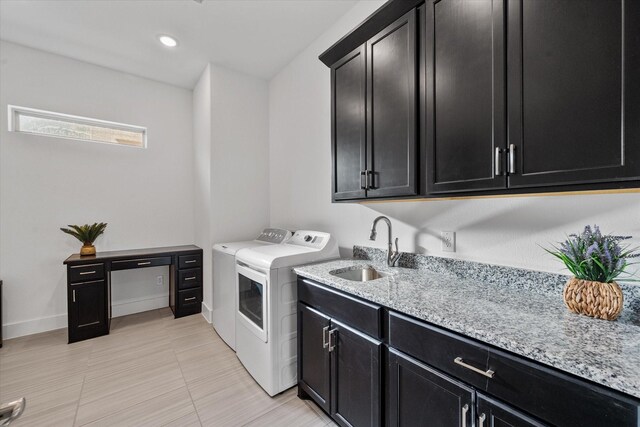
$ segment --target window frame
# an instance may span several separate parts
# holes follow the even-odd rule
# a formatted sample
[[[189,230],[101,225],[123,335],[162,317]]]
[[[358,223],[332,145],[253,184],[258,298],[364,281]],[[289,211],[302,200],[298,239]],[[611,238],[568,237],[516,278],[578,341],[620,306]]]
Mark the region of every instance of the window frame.
[[[104,120],[38,109],[28,107],[24,107],[8,104],[8,131],[24,134],[78,141],[88,143],[93,143],[132,148],[139,149],[147,149],[147,128],[142,126],[133,125]],[[142,146],[110,142],[56,135],[36,132],[27,131],[19,129],[18,121],[20,114],[33,117],[56,120],[79,124],[134,132],[142,134]]]

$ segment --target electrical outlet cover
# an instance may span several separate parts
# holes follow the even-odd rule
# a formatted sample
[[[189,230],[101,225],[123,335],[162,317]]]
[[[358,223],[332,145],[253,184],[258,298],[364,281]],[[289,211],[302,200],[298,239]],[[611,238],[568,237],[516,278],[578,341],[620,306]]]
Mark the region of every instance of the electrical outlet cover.
[[[157,284],[158,286],[162,286],[164,283],[164,277],[162,276],[157,276]]]
[[[455,244],[455,231],[441,231],[441,248],[443,252],[455,252],[456,249]]]

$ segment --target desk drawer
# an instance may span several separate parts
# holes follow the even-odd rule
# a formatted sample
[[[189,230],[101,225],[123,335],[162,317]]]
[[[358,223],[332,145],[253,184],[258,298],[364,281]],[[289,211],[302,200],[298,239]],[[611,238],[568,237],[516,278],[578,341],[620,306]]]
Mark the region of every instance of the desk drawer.
[[[178,257],[178,269],[188,269],[202,266],[202,254],[194,254],[192,255],[186,255]]]
[[[458,335],[394,312],[389,312],[389,345],[417,359],[482,390],[486,389],[489,378],[478,371],[486,372],[488,368],[487,360],[489,355],[488,347]],[[474,372],[469,366],[478,369]],[[460,364],[465,363],[467,367]]]
[[[111,270],[113,271],[129,269],[142,268],[158,266],[171,265],[171,256],[167,256],[165,257],[161,257],[141,258],[137,259],[116,261],[112,261],[111,266]]]
[[[177,316],[180,317],[189,314],[199,312],[201,308],[201,288],[194,288],[192,289],[178,291],[177,312]]]
[[[95,264],[90,264],[74,266],[69,266],[69,282],[83,282],[96,280],[104,278],[104,263],[97,263]]]
[[[179,290],[202,286],[202,268],[193,268],[195,269],[179,270],[178,288]]]

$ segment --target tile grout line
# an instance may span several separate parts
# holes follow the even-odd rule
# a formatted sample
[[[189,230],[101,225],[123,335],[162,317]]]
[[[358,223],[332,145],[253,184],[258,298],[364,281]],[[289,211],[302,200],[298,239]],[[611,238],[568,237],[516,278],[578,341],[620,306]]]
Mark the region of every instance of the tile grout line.
[[[203,424],[200,415],[193,399],[189,385],[184,375],[181,364],[177,356],[175,349],[172,346],[172,351],[177,364],[180,370],[181,375],[183,380],[185,384],[186,389],[190,399],[196,415],[201,427]]]

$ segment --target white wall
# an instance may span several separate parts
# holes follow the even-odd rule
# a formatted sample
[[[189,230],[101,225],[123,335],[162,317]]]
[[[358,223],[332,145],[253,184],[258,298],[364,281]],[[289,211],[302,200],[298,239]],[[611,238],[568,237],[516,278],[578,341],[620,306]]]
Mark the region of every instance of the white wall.
[[[400,250],[442,256],[439,237],[442,230],[457,231],[457,252],[445,256],[557,272],[562,267],[539,247],[563,239],[566,233],[580,231],[584,225],[598,223],[605,231],[640,236],[640,194],[561,196],[481,199],[469,200],[360,204],[332,204],[330,198],[330,70],[317,59],[318,55],[358,24],[384,2],[380,1],[361,1],[270,81],[270,203],[271,221],[274,226],[317,229],[334,233],[338,238],[343,256],[350,254],[352,245],[357,244],[385,248],[387,236],[385,230],[379,230],[377,242],[370,242],[368,238],[372,220],[382,213],[392,219],[395,235],[400,238]]]
[[[109,222],[105,235],[95,242],[99,251],[193,243],[194,194],[193,190],[192,101],[190,91],[6,42],[0,42],[0,275],[4,282],[3,297],[3,318],[5,337],[12,337],[66,326],[66,271],[61,261],[79,249],[81,243],[58,230],[63,225],[100,221]],[[148,149],[139,149],[11,133],[7,131],[7,104],[11,104],[144,126],[148,128]],[[113,274],[113,310],[120,314],[161,303],[166,306],[168,301],[168,268],[155,268]],[[164,287],[156,286],[156,275],[164,275]]]
[[[194,90],[194,123],[196,170],[196,243],[205,249],[203,279],[203,313],[209,321],[212,304],[212,244],[220,242],[251,240],[265,227],[269,225],[268,85],[266,81],[209,63]]]

